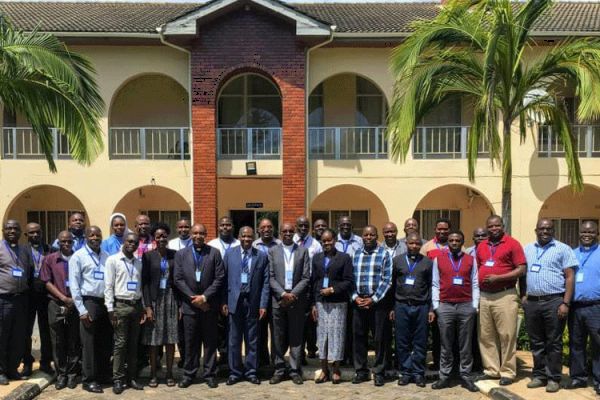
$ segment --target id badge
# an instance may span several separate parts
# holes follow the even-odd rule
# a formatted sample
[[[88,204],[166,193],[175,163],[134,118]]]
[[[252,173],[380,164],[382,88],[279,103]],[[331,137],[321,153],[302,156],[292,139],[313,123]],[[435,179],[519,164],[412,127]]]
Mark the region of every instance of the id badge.
[[[70,287],[69,280],[65,280],[65,287],[68,288]]]
[[[493,267],[494,265],[494,260],[490,260],[492,259],[488,260],[485,262],[485,266],[488,267]]]
[[[166,289],[167,285],[167,278],[161,278],[159,284],[159,289]]]
[[[535,273],[539,273],[541,269],[541,265],[539,264],[533,264],[531,267],[530,271]]]
[[[241,283],[244,284],[248,284],[248,274],[243,272],[241,274]]]
[[[293,285],[293,271],[290,270],[286,270],[285,273],[285,290],[291,290]]]
[[[453,285],[455,285],[462,286],[463,284],[463,278],[461,277],[454,277],[453,280]]]
[[[94,271],[93,274],[93,278],[96,280],[104,280],[104,272],[100,271]]]
[[[24,272],[21,268],[17,267],[12,267],[12,276],[16,278],[22,278],[23,276],[23,272]]]
[[[127,290],[130,291],[136,291],[137,289],[137,284],[139,283],[130,281],[131,282],[127,282]]]
[[[201,278],[201,271],[197,271],[199,270],[195,271],[195,276],[196,282],[200,282]]]
[[[39,278],[40,274],[40,271],[39,270],[35,270],[34,273],[34,278]]]
[[[583,282],[584,277],[584,273],[582,272],[577,272],[576,275],[576,282],[579,283]]]
[[[414,286],[416,281],[415,277],[409,276],[405,278],[405,285]]]
[[[324,277],[323,280],[322,288],[328,288],[329,286],[329,277]]]

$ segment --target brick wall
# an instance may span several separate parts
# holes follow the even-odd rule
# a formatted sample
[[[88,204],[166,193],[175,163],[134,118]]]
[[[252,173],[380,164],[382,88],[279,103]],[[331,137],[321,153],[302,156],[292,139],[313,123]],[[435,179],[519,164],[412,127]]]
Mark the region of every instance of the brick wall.
[[[193,204],[195,220],[205,224],[211,237],[216,233],[217,213],[216,108],[218,91],[227,80],[239,73],[253,71],[270,78],[278,85],[282,95],[283,153],[282,199],[280,221],[292,221],[299,215],[305,213],[306,171],[304,79],[305,75],[305,45],[295,38],[295,25],[252,7],[248,10],[242,9],[234,10],[209,22],[203,22],[198,28],[199,33],[192,45],[192,64],[191,68],[192,90],[192,117],[194,160]]]

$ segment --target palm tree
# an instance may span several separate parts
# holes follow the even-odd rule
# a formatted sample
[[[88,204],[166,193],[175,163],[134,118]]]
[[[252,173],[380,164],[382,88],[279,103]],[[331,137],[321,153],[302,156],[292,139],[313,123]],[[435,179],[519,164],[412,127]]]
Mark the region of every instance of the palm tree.
[[[52,157],[53,139],[50,128],[55,126],[67,137],[71,154],[74,160],[87,165],[91,163],[102,150],[103,146],[99,121],[104,108],[104,104],[93,76],[95,72],[90,62],[82,56],[69,51],[64,44],[52,35],[35,31],[27,33],[13,27],[4,17],[0,14],[0,100],[5,108],[14,113],[22,114],[29,122],[37,135],[51,171],[56,173],[56,166]]]
[[[565,39],[540,54],[527,51],[536,44],[530,35],[532,27],[538,18],[552,6],[552,0],[530,0],[525,3],[516,3],[509,0],[453,0],[444,7],[435,19],[415,22],[414,33],[392,53],[391,66],[396,82],[393,102],[388,119],[388,135],[393,159],[405,160],[416,125],[425,115],[442,102],[454,96],[461,96],[473,104],[473,120],[467,144],[468,177],[473,183],[479,143],[488,142],[492,166],[500,167],[502,174],[502,213],[508,233],[511,227],[511,185],[512,181],[511,126],[518,125],[521,142],[525,141],[528,124],[539,123],[550,125],[564,145],[569,181],[575,191],[583,191],[583,181],[576,149],[576,141],[572,133],[565,103],[560,90],[571,86],[580,100],[575,114],[581,122],[593,120],[600,115],[600,41],[591,38]]]

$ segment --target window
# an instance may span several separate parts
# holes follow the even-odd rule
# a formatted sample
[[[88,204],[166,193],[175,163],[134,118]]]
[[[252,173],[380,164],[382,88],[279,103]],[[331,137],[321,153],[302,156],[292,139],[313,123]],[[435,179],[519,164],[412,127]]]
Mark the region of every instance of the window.
[[[146,215],[150,218],[151,223],[162,222],[167,224],[171,229],[171,233],[169,238],[173,238],[177,236],[176,228],[176,224],[179,219],[186,218],[191,219],[191,212],[186,210],[143,210],[139,213]]]
[[[437,106],[426,115],[423,118],[420,125],[425,126],[460,126],[462,121],[461,115],[462,111],[461,99],[458,96],[444,101]]]
[[[308,111],[309,115],[309,127],[320,127],[324,126],[324,117],[323,84],[321,83],[312,92],[309,97],[309,107]]]
[[[255,236],[258,237],[256,230],[261,219],[266,218],[270,219],[272,221],[274,230],[274,236],[277,238],[279,226],[279,211],[271,211],[248,209],[243,210],[230,210],[230,216],[233,222],[234,236],[237,237],[239,233],[239,229],[244,226],[251,226],[255,231]]]
[[[76,210],[50,211],[33,210],[35,211],[27,211],[27,223],[33,222],[37,223],[41,226],[43,237],[42,235],[43,242],[51,245],[61,231],[68,229],[68,219],[72,214],[77,212],[85,215],[84,211]]]
[[[445,218],[449,219],[452,225],[451,230],[460,230],[461,214],[461,210],[438,209],[431,210],[417,209],[412,216],[419,222],[420,232],[423,239],[428,240],[435,236],[435,221],[440,218]]]
[[[338,227],[337,227],[339,219],[344,216],[349,216],[352,220],[354,234],[361,236],[364,227],[369,224],[369,210],[330,210],[328,211],[313,211],[311,216],[312,218],[312,223],[318,219],[322,219],[326,221],[327,225],[331,228],[337,231]]]
[[[249,127],[281,127],[282,115],[281,97],[278,89],[273,82],[257,74],[245,74],[228,81],[219,95],[218,106],[218,128]]]
[[[375,85],[366,79],[358,76],[356,78],[356,126],[380,126],[385,125],[387,114],[387,104],[383,94]]]
[[[577,247],[579,244],[579,228],[582,223],[588,221],[592,221],[598,224],[598,219],[596,218],[563,219],[557,218],[552,218],[555,228],[555,238],[573,248]]]

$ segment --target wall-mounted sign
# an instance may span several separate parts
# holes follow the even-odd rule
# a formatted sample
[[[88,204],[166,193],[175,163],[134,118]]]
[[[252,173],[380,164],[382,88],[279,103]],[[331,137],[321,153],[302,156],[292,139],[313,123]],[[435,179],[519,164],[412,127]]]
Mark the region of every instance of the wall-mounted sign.
[[[251,203],[246,203],[246,208],[254,208],[258,209],[259,208],[263,208],[263,203],[261,202],[253,202]]]

